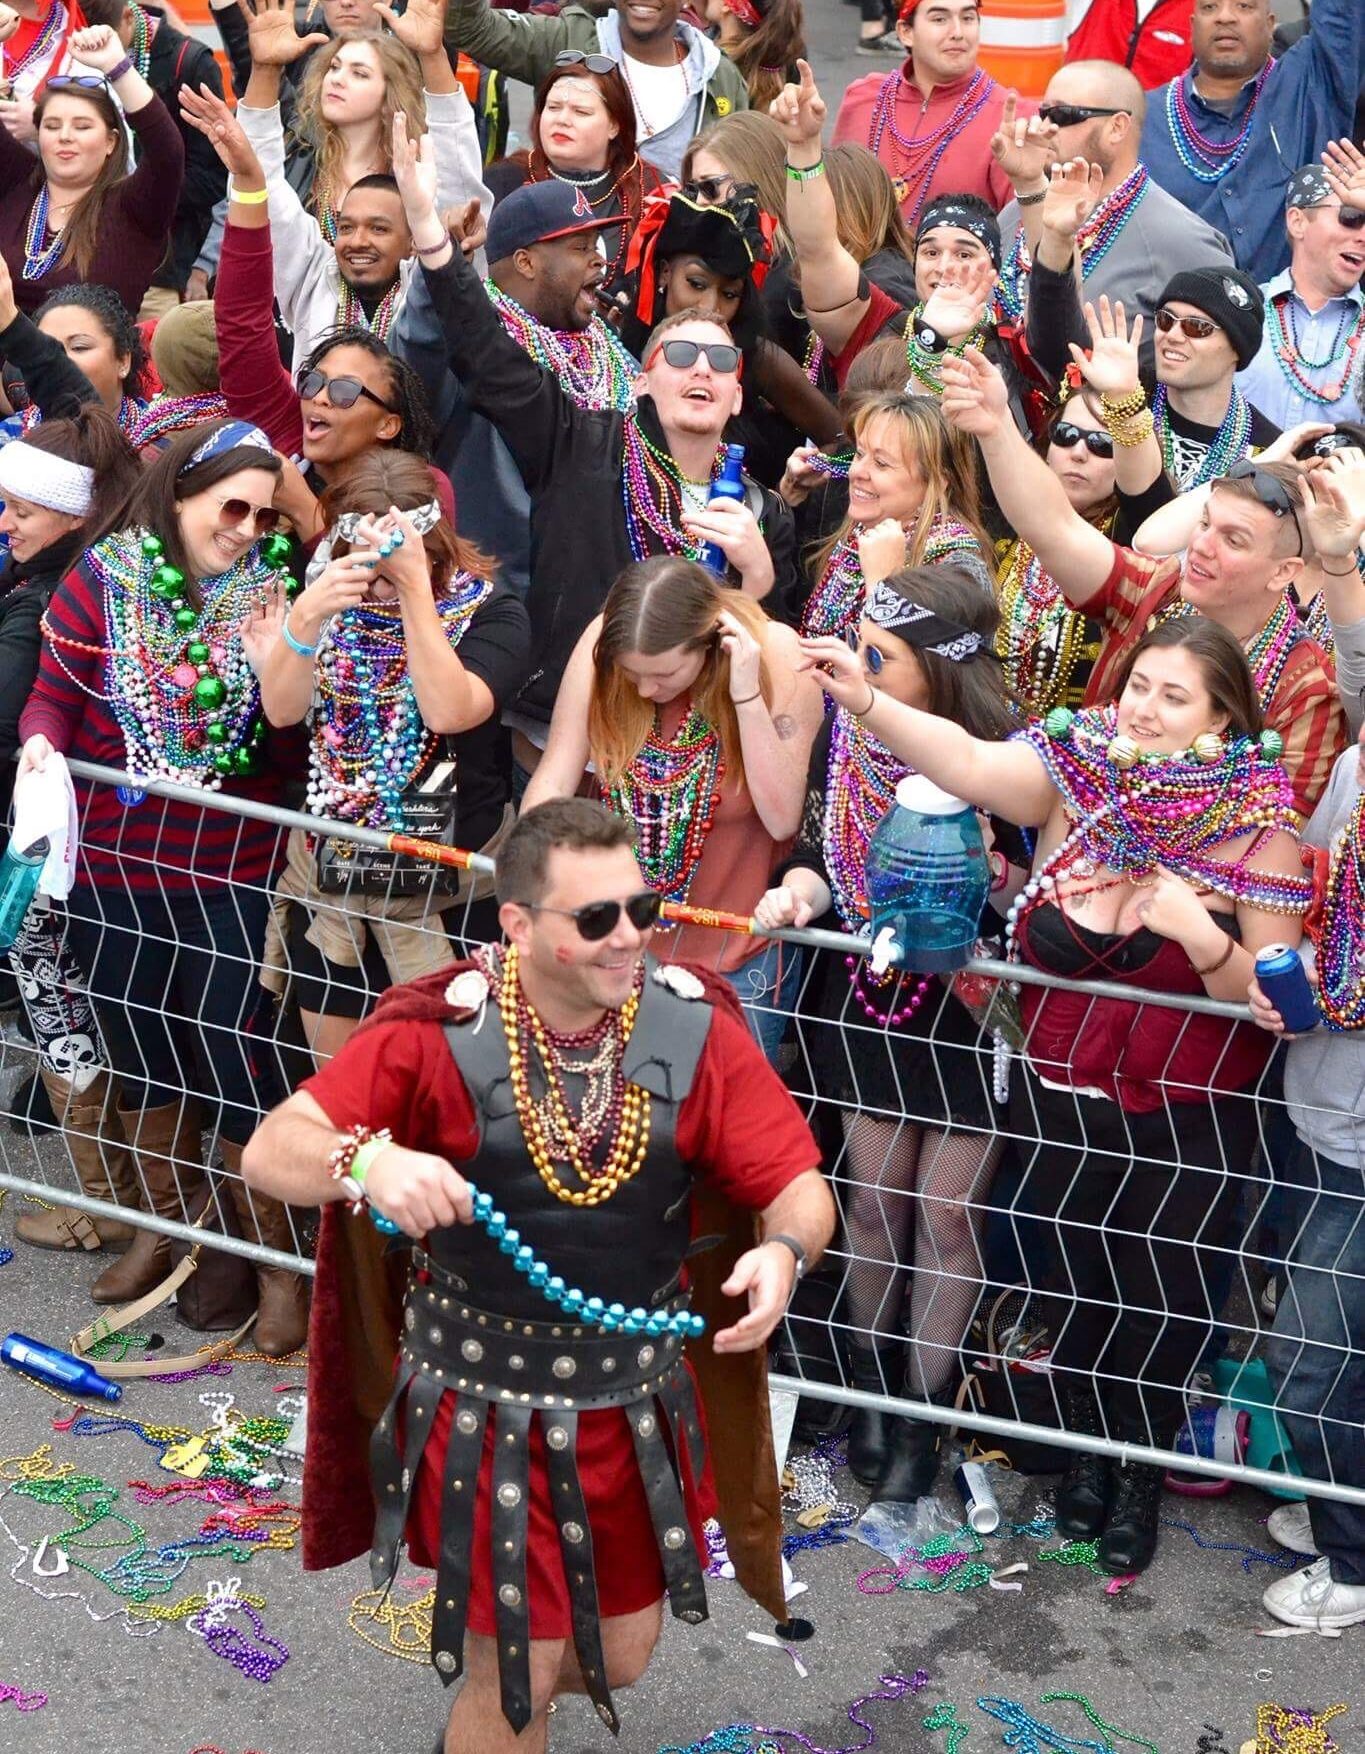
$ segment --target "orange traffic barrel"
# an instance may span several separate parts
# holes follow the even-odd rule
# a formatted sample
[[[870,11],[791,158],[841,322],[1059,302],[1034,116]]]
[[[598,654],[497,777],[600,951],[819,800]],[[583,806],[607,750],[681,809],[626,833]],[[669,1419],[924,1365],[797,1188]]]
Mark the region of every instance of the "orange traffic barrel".
[[[1002,84],[1028,97],[1041,97],[1051,76],[1063,65],[1067,30],[1066,0],[986,0],[980,11],[980,64]]]

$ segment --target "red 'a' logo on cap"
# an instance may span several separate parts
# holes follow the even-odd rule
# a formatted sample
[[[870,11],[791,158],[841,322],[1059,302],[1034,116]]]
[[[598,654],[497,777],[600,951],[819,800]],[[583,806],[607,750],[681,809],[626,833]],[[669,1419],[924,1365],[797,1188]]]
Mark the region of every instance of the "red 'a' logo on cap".
[[[592,207],[581,187],[576,192],[573,212],[575,217],[592,217]]]

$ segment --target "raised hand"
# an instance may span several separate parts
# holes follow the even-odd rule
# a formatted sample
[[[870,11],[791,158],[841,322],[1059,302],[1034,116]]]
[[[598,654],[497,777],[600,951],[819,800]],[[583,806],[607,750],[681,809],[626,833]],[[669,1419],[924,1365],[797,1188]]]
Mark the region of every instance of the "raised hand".
[[[817,87],[812,69],[806,60],[797,60],[799,83],[787,83],[769,108],[769,112],[780,127],[787,145],[799,147],[819,143],[827,113],[827,107]]]
[[[1045,179],[1053,156],[1052,142],[1057,132],[1056,126],[1037,116],[1026,118],[1017,116],[1018,95],[1010,90],[1003,100],[1000,127],[990,139],[989,146],[993,157],[1016,187],[1036,185]]]
[[[124,47],[112,27],[97,25],[73,32],[69,42],[71,59],[107,76],[125,55]]]
[[[1090,164],[1082,158],[1052,165],[1041,216],[1043,227],[1060,237],[1074,239],[1081,225],[1090,217],[1101,197],[1104,172],[1100,164]]]
[[[999,370],[976,348],[967,348],[960,357],[950,355],[944,359],[940,372],[943,391],[940,404],[945,420],[953,427],[981,439],[994,437],[1010,419],[1008,388]]]
[[[1319,557],[1339,560],[1354,556],[1365,534],[1365,453],[1355,447],[1332,453],[1319,467],[1301,478],[1304,507],[1301,517],[1308,536]]]
[[[296,29],[293,0],[237,0],[247,24],[251,59],[255,65],[281,67],[292,65],[312,48],[326,44],[330,40],[325,33],[313,32],[301,38]]]
[[[394,36],[419,57],[441,52],[443,47],[447,0],[408,0],[404,12],[398,13],[391,4],[375,0],[374,10],[383,18]]]
[[[430,135],[423,135],[417,144],[409,138],[406,113],[400,110],[395,113],[392,126],[392,171],[411,228],[418,221],[434,213],[437,181],[433,144]]]
[[[440,219],[452,241],[466,258],[472,258],[486,242],[488,233],[488,220],[484,215],[479,201],[476,196],[461,206],[448,208],[441,213]]]
[[[186,85],[181,87],[179,95],[181,113],[184,121],[207,138],[220,159],[234,178],[263,180],[263,172],[258,158],[233,111],[204,84],[197,93]]]
[[[861,657],[841,637],[822,636],[817,638],[801,638],[800,643],[801,656],[796,667],[800,671],[812,674],[823,690],[838,704],[858,712],[865,712],[870,706],[874,691],[867,678]]]
[[[1321,155],[1329,186],[1341,201],[1341,205],[1365,210],[1365,155],[1352,141],[1344,138],[1327,144]]]
[[[245,617],[240,629],[244,653],[253,672],[258,676],[280,638],[285,619],[289,609],[289,600],[283,585],[279,585],[260,600]]]
[[[987,260],[985,276],[973,275],[974,284],[964,285],[943,281],[933,289],[923,308],[922,320],[948,342],[953,342],[970,333],[982,319],[989,287],[993,286],[995,278],[994,266]]]
[[[1139,347],[1144,321],[1141,313],[1134,318],[1131,334],[1126,326],[1124,306],[1120,300],[1111,307],[1106,295],[1102,296],[1097,308],[1087,300],[1084,309],[1093,342],[1089,356],[1074,343],[1069,344],[1073,360],[1088,384],[1099,393],[1117,401],[1139,388]]]
[[[732,701],[744,701],[760,691],[762,678],[762,648],[744,625],[728,611],[722,611],[717,618],[717,628],[721,650],[729,661],[729,691]]]

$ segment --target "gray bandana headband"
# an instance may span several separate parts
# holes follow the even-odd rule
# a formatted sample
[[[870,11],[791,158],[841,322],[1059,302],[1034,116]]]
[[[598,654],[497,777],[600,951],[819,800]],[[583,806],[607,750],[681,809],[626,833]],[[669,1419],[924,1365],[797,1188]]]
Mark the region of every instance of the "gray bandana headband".
[[[903,598],[883,580],[873,585],[867,595],[862,612],[865,619],[917,648],[932,651],[952,662],[963,662],[975,656],[983,644],[980,634]]]

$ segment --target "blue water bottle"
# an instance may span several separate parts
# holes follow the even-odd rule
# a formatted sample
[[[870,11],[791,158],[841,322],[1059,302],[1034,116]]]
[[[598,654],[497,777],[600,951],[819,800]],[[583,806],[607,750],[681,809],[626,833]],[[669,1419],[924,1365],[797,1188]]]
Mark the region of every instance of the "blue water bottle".
[[[867,852],[866,874],[873,946],[870,968],[877,974],[894,964],[919,973],[947,973],[965,965],[973,953],[990,887],[991,875],[975,810],[916,773],[898,783],[895,804],[874,830]]]
[[[1304,1035],[1321,1023],[1321,1015],[1313,989],[1298,952],[1284,945],[1271,945],[1263,949],[1255,959],[1256,979],[1266,997],[1282,1017],[1287,1033]]]
[[[712,485],[708,503],[718,500],[734,500],[742,503],[746,497],[743,477],[744,445],[727,444],[721,468]],[[729,562],[723,550],[715,543],[708,542],[701,545],[698,555],[699,562],[723,580],[728,576]]]
[[[11,840],[0,862],[0,952],[8,951],[15,942],[35,893],[49,850],[49,841],[43,837],[25,849],[18,849]]]

